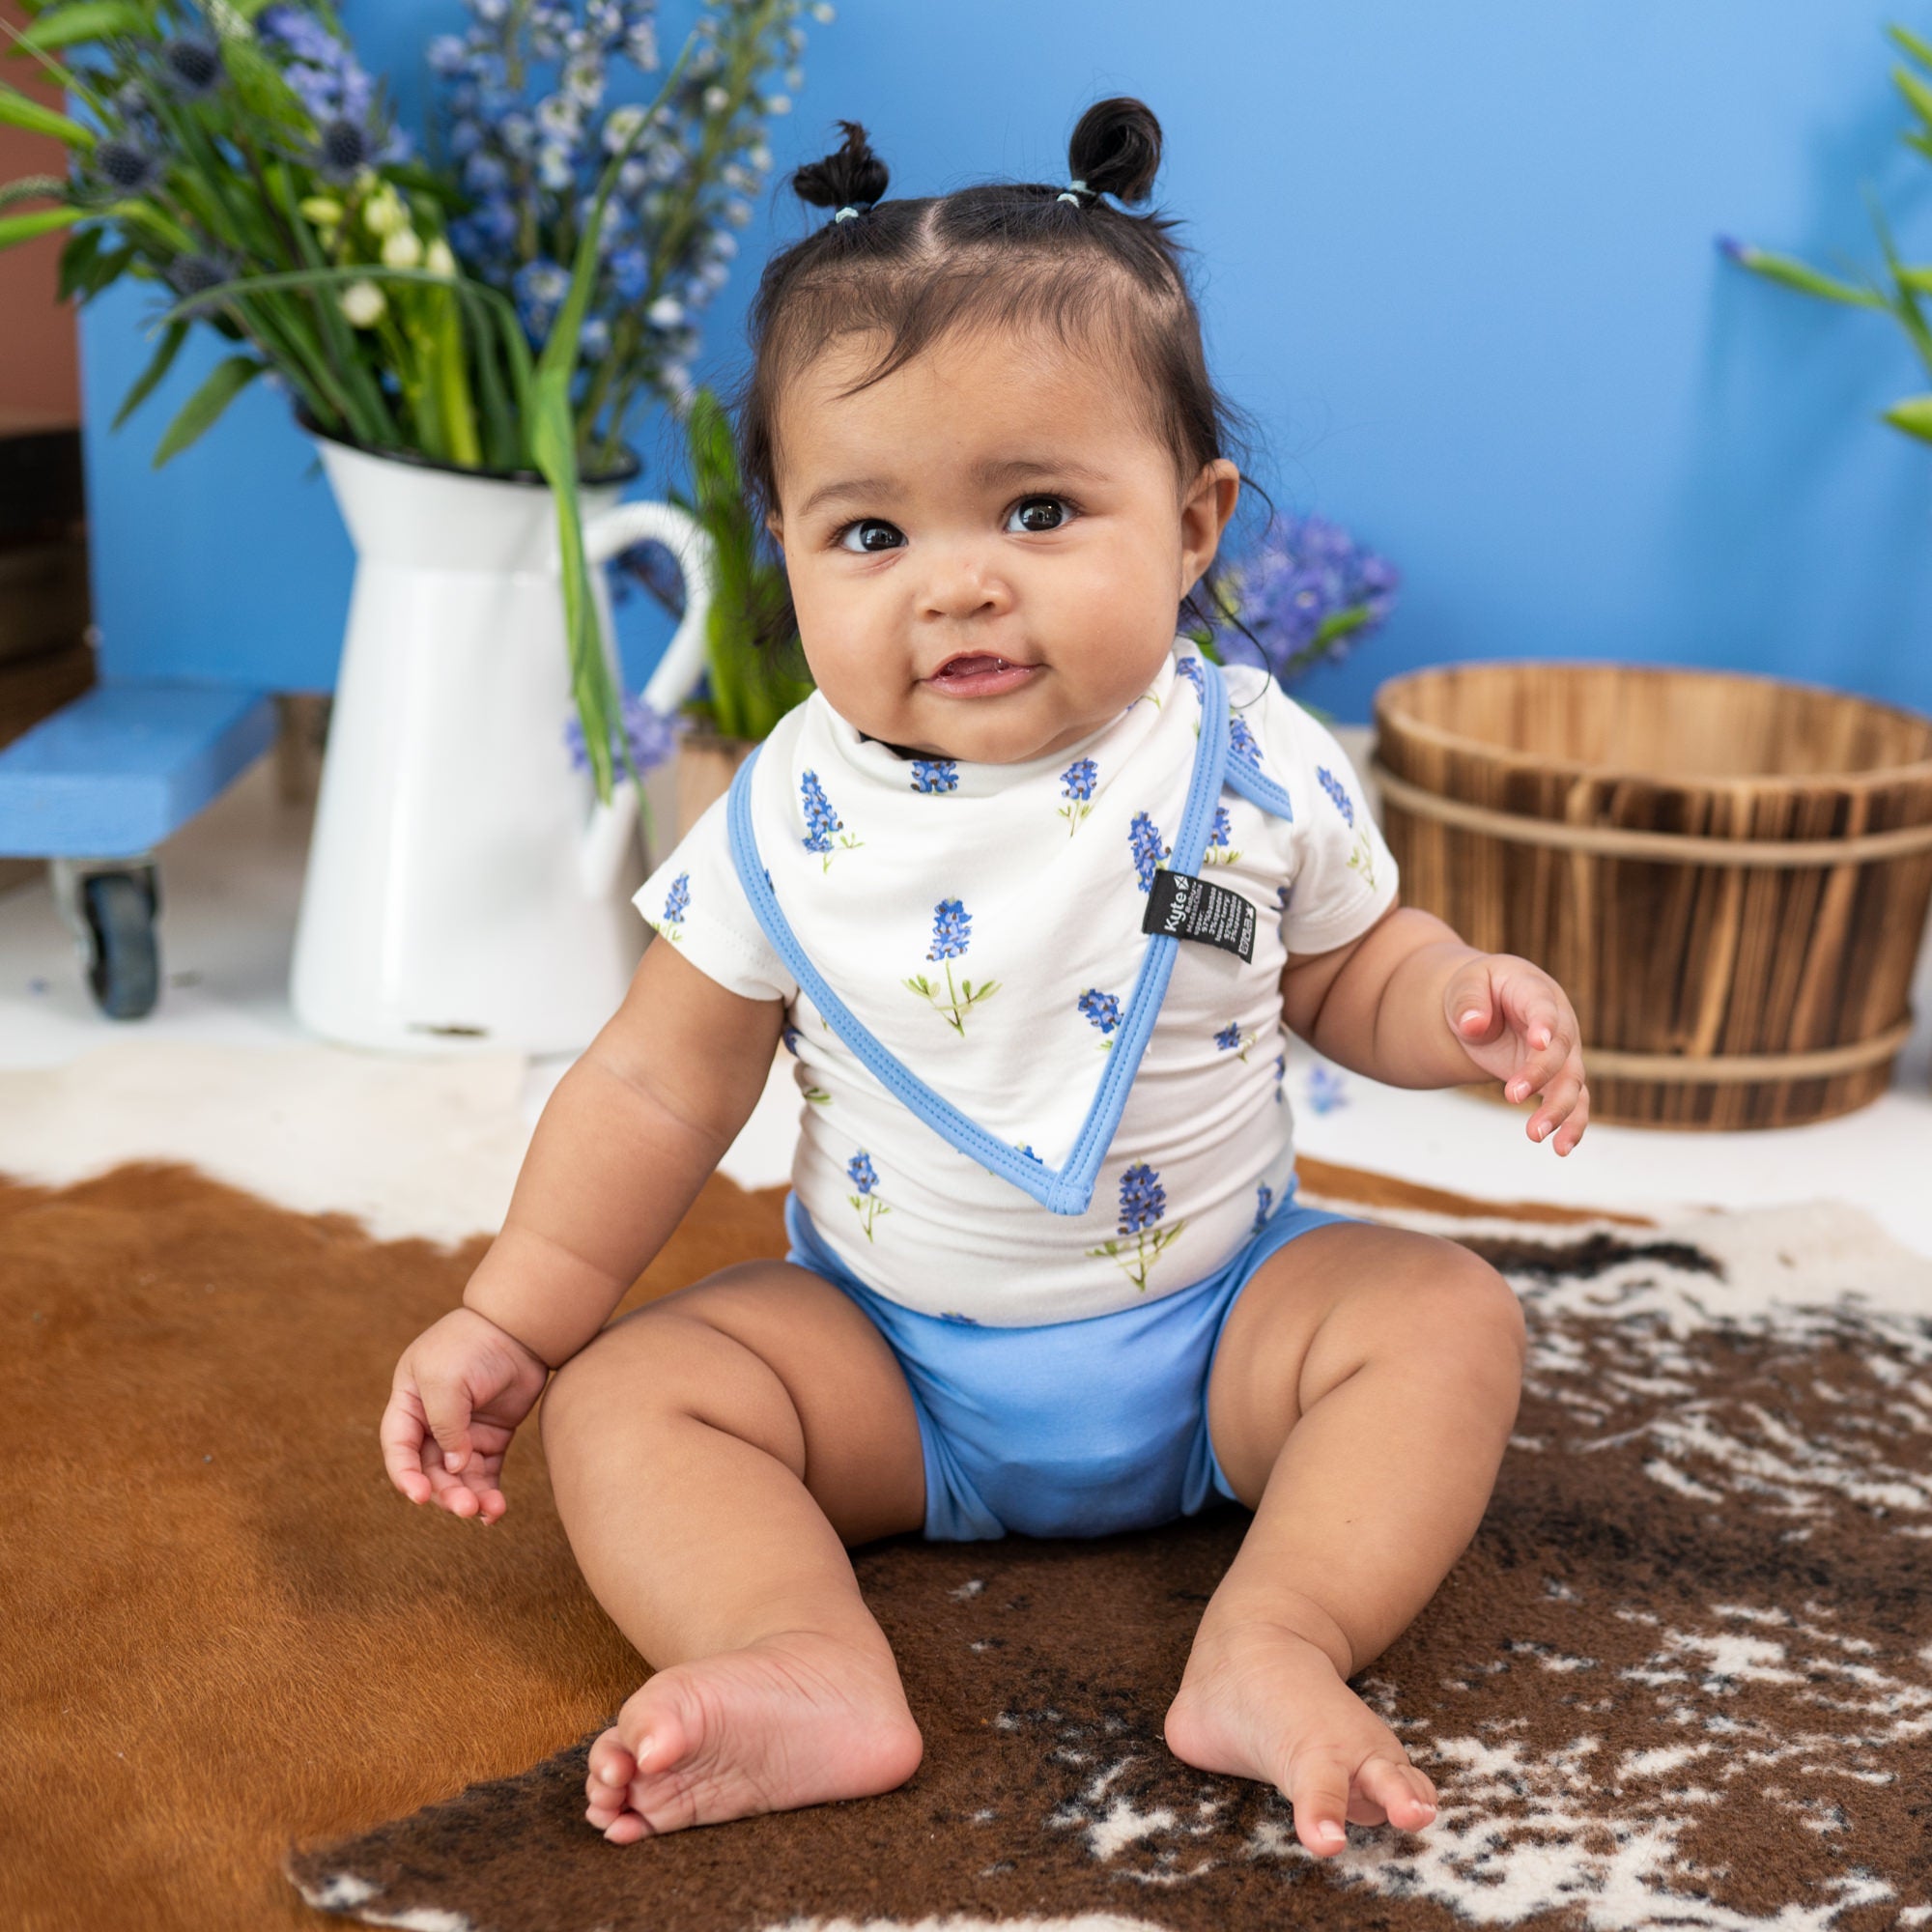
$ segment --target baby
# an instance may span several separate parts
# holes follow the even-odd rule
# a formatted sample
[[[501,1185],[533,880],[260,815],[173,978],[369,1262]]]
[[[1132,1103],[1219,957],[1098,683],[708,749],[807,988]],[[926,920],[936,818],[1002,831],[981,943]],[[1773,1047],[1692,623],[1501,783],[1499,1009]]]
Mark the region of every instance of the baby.
[[[1161,137],[1143,103],[1113,99],[1088,110],[1071,140],[1069,185],[999,184],[895,201],[860,128],[793,185],[834,217],[768,265],[752,317],[753,366],[738,409],[747,480],[784,556],[797,631],[815,684],[638,895],[656,932],[621,1009],[557,1088],[537,1129],[502,1230],[453,1310],[405,1350],[381,1430],[388,1475],[410,1500],[496,1521],[506,1445],[550,1380],[542,1430],[558,1509],[589,1587],[654,1670],[590,1751],[586,1816],[611,1841],[895,1788],[921,1762],[922,1734],[845,1551],[878,1537],[1090,1536],[1161,1522],[1229,1497],[1255,1513],[1238,1555],[1207,1606],[1164,1729],[1187,1764],[1277,1786],[1311,1855],[1339,1850],[1346,1822],[1422,1830],[1435,1788],[1348,1684],[1417,1616],[1480,1523],[1518,1407],[1525,1328],[1507,1284],[1460,1245],[1315,1210],[1296,1202],[1284,1032],[1380,1082],[1418,1088],[1496,1079],[1563,1155],[1588,1121],[1576,1017],[1560,987],[1522,958],[1480,953],[1397,896],[1396,871],[1337,742],[1257,667],[1215,665],[1179,635],[1240,487],[1169,224],[1144,214]],[[784,1259],[741,1264],[606,1326],[751,1114],[782,1039],[804,1093]]]

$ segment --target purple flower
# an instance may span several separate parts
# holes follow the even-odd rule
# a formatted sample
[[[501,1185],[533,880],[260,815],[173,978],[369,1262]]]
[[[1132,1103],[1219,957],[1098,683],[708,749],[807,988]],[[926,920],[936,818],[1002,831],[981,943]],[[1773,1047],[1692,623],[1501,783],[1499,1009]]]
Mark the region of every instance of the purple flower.
[[[665,761],[676,750],[677,726],[675,719],[657,712],[639,695],[624,696],[619,719],[632,762],[640,774]],[[581,771],[589,770],[584,734],[581,721],[574,716],[566,724],[564,735],[573,767]],[[611,746],[613,761],[619,753],[614,729]]]
[[[1286,684],[1321,661],[1335,662],[1382,624],[1390,611],[1401,580],[1398,572],[1383,558],[1359,546],[1345,528],[1319,516],[1275,518],[1258,548],[1236,568],[1230,587],[1235,612],[1256,643],[1228,626],[1216,639],[1229,657],[1252,663],[1258,643],[1262,662]]]

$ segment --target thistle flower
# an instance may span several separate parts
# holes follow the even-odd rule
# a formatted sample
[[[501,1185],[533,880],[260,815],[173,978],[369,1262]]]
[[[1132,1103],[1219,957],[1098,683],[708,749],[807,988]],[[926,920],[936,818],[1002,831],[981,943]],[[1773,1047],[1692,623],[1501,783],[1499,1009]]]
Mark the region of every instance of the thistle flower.
[[[184,99],[199,99],[215,91],[227,77],[217,43],[203,36],[188,35],[164,42],[161,51],[162,66],[171,90]]]
[[[1257,656],[1285,684],[1293,681],[1320,661],[1335,662],[1382,624],[1392,607],[1401,577],[1385,559],[1362,548],[1343,527],[1319,516],[1274,519],[1257,551],[1235,567],[1223,591],[1224,611],[1240,621],[1253,639],[1229,630],[1218,637],[1230,657],[1252,663]]]
[[[948,959],[965,954],[970,943],[970,916],[958,898],[941,900],[935,908],[933,937],[925,957],[934,960]]]
[[[363,128],[355,120],[339,117],[326,122],[320,130],[314,160],[317,171],[327,180],[345,185],[353,181],[374,159],[374,148]]]
[[[99,142],[94,152],[94,162],[99,171],[122,195],[130,196],[146,193],[158,184],[164,171],[162,163],[156,156],[127,141],[109,139]]]
[[[221,250],[178,254],[162,271],[168,284],[180,297],[190,298],[237,277],[241,267],[234,257]]]

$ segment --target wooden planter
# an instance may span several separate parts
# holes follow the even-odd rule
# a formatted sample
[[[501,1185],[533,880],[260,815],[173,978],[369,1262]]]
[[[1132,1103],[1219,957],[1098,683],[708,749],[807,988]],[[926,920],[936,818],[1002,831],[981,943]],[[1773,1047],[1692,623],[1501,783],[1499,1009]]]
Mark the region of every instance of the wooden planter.
[[[680,735],[674,760],[676,810],[676,837],[681,839],[705,810],[727,791],[738,768],[757,746],[758,740],[722,736],[702,726],[691,726]]]
[[[1517,663],[1427,669],[1386,682],[1377,694],[1378,780],[1406,901],[1440,915],[1473,946],[1530,957],[1562,982],[1580,1017],[1593,1118],[1637,1124],[1733,1129],[1791,1124],[1844,1115],[1880,1095],[1911,1027],[1907,997],[1932,895],[1932,720],[1833,692],[1737,674],[1606,665]]]

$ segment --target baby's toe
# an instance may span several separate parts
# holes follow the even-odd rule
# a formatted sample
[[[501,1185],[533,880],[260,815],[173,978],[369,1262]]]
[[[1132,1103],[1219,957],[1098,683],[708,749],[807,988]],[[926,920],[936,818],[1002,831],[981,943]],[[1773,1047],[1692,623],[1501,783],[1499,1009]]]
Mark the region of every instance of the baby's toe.
[[[1358,1791],[1382,1807],[1390,1823],[1402,1830],[1418,1831],[1434,1820],[1435,1813],[1434,1787],[1425,1775],[1404,1760],[1377,1755],[1363,1762],[1354,1780]]]

